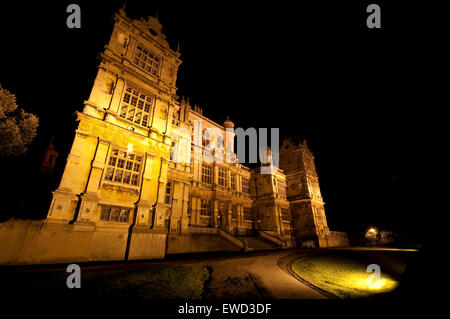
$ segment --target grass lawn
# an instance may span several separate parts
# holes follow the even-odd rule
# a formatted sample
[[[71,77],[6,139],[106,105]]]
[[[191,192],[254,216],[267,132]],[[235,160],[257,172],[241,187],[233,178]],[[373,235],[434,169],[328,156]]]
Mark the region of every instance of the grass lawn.
[[[292,270],[302,278],[313,285],[331,293],[340,298],[352,298],[367,297],[389,292],[395,289],[399,283],[390,275],[383,272],[383,267],[381,270],[381,279],[375,282],[367,282],[367,278],[372,274],[367,271],[367,267],[370,263],[361,258],[349,256],[331,255],[309,256],[304,257],[297,260],[291,266]]]
[[[81,289],[68,289],[66,285],[67,274],[63,268],[60,272],[40,272],[42,271],[0,273],[2,284],[1,290],[10,294],[16,294],[22,298],[37,296],[45,298],[56,296],[61,299],[70,298],[96,300],[133,300],[138,301],[154,299],[197,299],[202,297],[205,282],[209,277],[209,272],[207,268],[202,266],[190,266],[178,265],[174,266],[162,265],[153,265],[149,267],[127,270],[110,269],[110,270],[81,269]]]

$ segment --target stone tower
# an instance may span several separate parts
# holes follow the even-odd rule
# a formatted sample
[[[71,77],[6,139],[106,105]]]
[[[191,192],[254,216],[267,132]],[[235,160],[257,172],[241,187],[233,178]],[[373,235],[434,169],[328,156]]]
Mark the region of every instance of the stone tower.
[[[323,200],[321,194],[313,154],[309,149],[305,140],[301,142],[293,139],[283,141],[280,151],[280,167],[286,175],[287,185],[287,198],[290,203],[290,208],[293,231],[298,247],[308,245],[309,247],[313,241],[316,247],[328,247],[328,240],[330,233],[326,219]]]
[[[78,125],[73,143],[59,187],[54,191],[52,203],[48,213],[47,222],[73,224],[83,230],[88,241],[90,231],[95,231],[92,244],[97,247],[90,258],[101,256],[108,247],[122,247],[114,252],[113,258],[144,258],[164,255],[165,227],[166,216],[165,191],[167,187],[167,174],[172,142],[172,123],[173,113],[179,110],[176,82],[178,69],[181,62],[179,52],[171,49],[162,32],[162,26],[156,17],[136,20],[130,19],[121,8],[114,16],[114,28],[108,44],[100,55],[98,70],[90,95],[81,112],[77,112]],[[151,245],[153,250],[142,251],[137,245]]]

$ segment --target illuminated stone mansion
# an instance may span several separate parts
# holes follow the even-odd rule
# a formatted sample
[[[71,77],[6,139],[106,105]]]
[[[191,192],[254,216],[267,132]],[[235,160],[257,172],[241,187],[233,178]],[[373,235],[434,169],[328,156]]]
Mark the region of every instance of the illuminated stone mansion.
[[[82,112],[77,112],[78,125],[73,143],[59,187],[54,192],[47,219],[25,226],[34,229],[34,243],[16,256],[12,263],[36,263],[75,260],[108,260],[162,258],[167,254],[212,251],[302,247],[327,247],[348,245],[347,234],[329,231],[312,154],[305,142],[284,141],[280,147],[280,168],[269,174],[262,174],[259,169],[250,169],[237,162],[176,162],[174,158],[193,156],[196,145],[191,143],[194,121],[200,120],[204,129],[215,128],[219,134],[215,137],[203,135],[203,147],[211,139],[215,139],[217,151],[225,157],[235,155],[225,153],[226,145],[233,147],[234,135],[225,129],[234,129],[234,123],[227,119],[220,125],[204,116],[201,109],[178,97],[176,83],[178,69],[181,63],[179,52],[171,49],[162,32],[162,26],[156,18],[132,20],[121,9],[115,15],[115,25],[109,42],[100,56],[98,71],[92,90]],[[190,149],[190,154],[182,153]]]

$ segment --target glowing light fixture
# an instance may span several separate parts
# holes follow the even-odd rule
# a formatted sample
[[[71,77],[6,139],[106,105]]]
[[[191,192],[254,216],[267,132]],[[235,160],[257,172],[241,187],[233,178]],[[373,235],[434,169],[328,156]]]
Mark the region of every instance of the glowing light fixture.
[[[133,153],[134,148],[133,150],[133,144],[129,143],[128,146],[127,153]]]

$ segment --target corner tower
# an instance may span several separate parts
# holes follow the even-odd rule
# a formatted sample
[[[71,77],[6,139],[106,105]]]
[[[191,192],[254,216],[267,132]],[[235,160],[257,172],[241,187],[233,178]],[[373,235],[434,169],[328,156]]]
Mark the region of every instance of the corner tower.
[[[296,238],[298,247],[305,246],[309,246],[314,242],[315,247],[328,247],[327,239],[330,234],[326,219],[323,200],[321,194],[316,170],[314,162],[314,157],[305,140],[301,142],[293,139],[288,139],[283,141],[280,151],[280,167],[286,175],[287,185],[287,198],[290,203],[291,219],[294,235]]]

